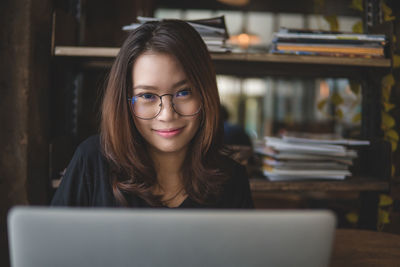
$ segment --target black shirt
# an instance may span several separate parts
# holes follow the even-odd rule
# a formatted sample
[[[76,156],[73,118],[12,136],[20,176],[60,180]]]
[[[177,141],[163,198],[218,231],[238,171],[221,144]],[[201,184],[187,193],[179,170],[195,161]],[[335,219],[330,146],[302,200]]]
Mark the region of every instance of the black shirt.
[[[116,207],[121,206],[116,200],[113,194],[109,176],[109,164],[107,160],[101,152],[100,140],[99,136],[94,136],[89,138],[79,145],[71,161],[68,166],[64,176],[52,200],[51,205],[56,206],[65,206]],[[188,197],[183,202],[178,208],[253,208],[253,204],[248,179],[245,168],[231,159],[227,158],[222,168],[232,174],[230,178],[225,182],[221,195],[214,205],[203,205],[195,202]],[[126,196],[130,207],[150,207],[143,199],[133,195]]]

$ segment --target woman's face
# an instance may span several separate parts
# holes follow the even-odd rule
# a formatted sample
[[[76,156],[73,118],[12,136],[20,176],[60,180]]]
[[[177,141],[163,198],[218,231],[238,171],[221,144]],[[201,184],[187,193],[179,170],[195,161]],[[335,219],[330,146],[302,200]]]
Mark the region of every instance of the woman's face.
[[[200,105],[200,98],[196,96],[195,88],[192,88],[180,64],[175,57],[162,53],[156,53],[145,53],[138,57],[133,67],[132,77],[133,91],[133,96],[136,96],[138,101],[135,104],[143,100],[143,108],[152,99],[157,102],[159,98],[154,95],[166,95],[162,97],[162,106],[161,110],[155,118],[146,120],[134,116],[134,122],[138,130],[149,145],[152,153],[186,153],[187,147],[199,128],[200,122],[200,115],[198,114],[191,116],[182,116],[175,112],[171,102],[172,96],[164,94],[171,94],[176,96],[177,101],[191,95],[197,100],[194,102]],[[142,112],[143,109],[137,112]]]

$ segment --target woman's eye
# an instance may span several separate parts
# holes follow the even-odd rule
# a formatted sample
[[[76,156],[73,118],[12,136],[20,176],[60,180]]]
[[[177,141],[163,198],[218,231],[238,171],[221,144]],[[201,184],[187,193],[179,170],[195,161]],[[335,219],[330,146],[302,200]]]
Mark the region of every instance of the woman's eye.
[[[190,89],[184,89],[186,90],[182,90],[176,93],[176,95],[177,97],[181,97],[190,96],[192,93]]]
[[[153,94],[149,93],[145,93],[141,94],[138,96],[144,100],[155,100],[156,98],[157,97]]]

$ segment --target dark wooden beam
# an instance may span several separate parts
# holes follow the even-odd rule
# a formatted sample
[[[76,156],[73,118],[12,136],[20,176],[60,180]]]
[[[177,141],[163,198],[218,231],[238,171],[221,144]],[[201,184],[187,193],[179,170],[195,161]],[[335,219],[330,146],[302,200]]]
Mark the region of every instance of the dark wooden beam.
[[[116,46],[120,48],[128,33],[122,30],[123,26],[133,23],[138,15],[143,16],[153,16],[153,2],[149,0],[126,0],[120,1],[98,0],[84,0],[82,8],[83,12],[81,20],[81,24],[83,24],[80,43],[86,45],[91,46]]]
[[[49,78],[51,43],[52,0],[24,0],[16,1],[8,0],[0,2],[0,22],[2,26],[0,33],[0,56],[2,63],[0,67],[0,148],[0,266],[8,266],[7,232],[6,223],[7,213],[11,206],[26,204],[47,204],[48,176],[48,152],[47,127]]]
[[[28,144],[27,167],[28,174],[27,178],[28,194],[29,204],[40,205],[48,204],[49,188],[48,174],[49,162],[48,158],[49,142],[49,99],[51,68],[51,45],[53,0],[30,0],[30,22],[29,59],[30,61],[28,66],[24,66],[29,74],[29,87],[25,89],[28,91],[27,108],[28,106],[27,122]]]
[[[326,0],[324,5],[319,9],[317,10],[313,0],[304,0],[300,1],[296,0],[281,0],[277,1],[271,0],[251,0],[246,6],[238,7],[224,4],[215,0],[190,1],[184,0],[155,0],[155,7],[158,8],[185,9],[198,9],[221,10],[247,11],[281,13],[289,13],[312,14],[316,13],[317,11],[323,14],[332,15],[357,16],[363,15],[358,12],[349,8],[351,1],[345,0]]]

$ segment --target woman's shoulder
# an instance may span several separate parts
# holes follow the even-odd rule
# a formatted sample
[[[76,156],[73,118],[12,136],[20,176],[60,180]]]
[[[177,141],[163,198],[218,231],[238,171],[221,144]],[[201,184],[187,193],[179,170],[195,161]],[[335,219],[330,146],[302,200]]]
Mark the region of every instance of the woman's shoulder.
[[[238,170],[244,170],[245,168],[245,166],[236,161],[231,157],[227,155],[221,155],[220,159],[221,165],[221,166],[225,171],[229,171],[234,172]]]
[[[98,135],[94,135],[89,137],[80,143],[77,149],[77,152],[86,155],[97,155],[100,151],[101,153],[100,136]]]
[[[248,182],[248,177],[246,167],[233,159],[227,155],[223,155],[222,157],[221,155],[220,165],[220,169],[229,177],[227,181],[228,184],[240,184],[244,182]]]
[[[67,167],[58,189],[52,201],[52,205],[85,206],[107,206],[113,204],[112,194],[112,190],[110,189],[108,177],[108,164],[101,152],[100,140],[99,136],[92,136],[81,142],[75,151],[75,153]]]
[[[75,152],[74,158],[81,161],[89,170],[98,168],[101,166],[105,167],[107,165],[107,161],[103,153],[102,154],[102,149],[99,135],[94,135],[89,137],[80,143]]]
[[[221,207],[230,208],[253,208],[253,204],[251,194],[248,176],[246,166],[242,165],[233,159],[227,156],[223,156],[222,161],[221,168],[228,177],[228,178],[224,186],[224,191],[221,198]]]

